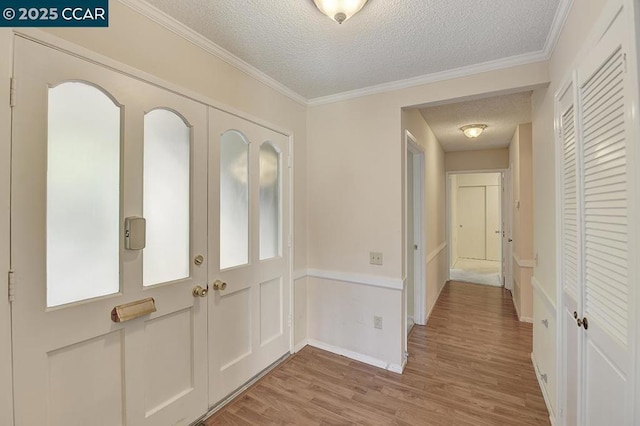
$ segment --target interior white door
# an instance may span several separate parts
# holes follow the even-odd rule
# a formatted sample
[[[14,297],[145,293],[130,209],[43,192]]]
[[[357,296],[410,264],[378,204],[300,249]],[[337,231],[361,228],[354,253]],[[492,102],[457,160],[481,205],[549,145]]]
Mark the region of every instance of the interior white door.
[[[486,206],[485,187],[480,186],[476,187],[459,187],[458,192],[458,224],[459,228],[458,237],[458,247],[459,257],[475,259],[486,259]]]
[[[12,313],[16,425],[188,425],[207,411],[206,304],[192,297],[193,286],[206,283],[206,262],[197,267],[191,260],[196,254],[206,255],[206,107],[95,64],[19,37],[15,41],[16,98],[13,112],[12,161],[12,262],[16,283]],[[125,250],[124,218],[148,216],[145,250]],[[156,311],[126,322],[113,322],[112,308],[144,299],[153,299]],[[170,259],[163,257],[164,244],[169,244]],[[163,220],[169,220],[173,228],[164,228]]]
[[[414,188],[414,154],[409,150],[407,150],[406,173],[407,186],[406,190],[407,198],[407,248],[406,246],[407,254],[407,291],[407,303],[406,307],[407,315],[407,334],[411,329],[415,322],[414,313],[415,309],[415,281],[416,277],[415,270],[415,253],[417,249],[415,238],[414,215],[415,217]]]
[[[289,152],[288,137],[261,126],[215,109],[210,108],[209,181],[209,251],[212,255],[208,278],[211,284],[209,332],[210,364],[210,406],[214,405],[290,351],[290,269]]]
[[[563,348],[562,368],[557,369],[561,374],[565,374],[564,378],[562,403],[565,407],[565,425],[578,425],[580,377],[579,370],[580,361],[579,340],[581,336],[578,331],[575,315],[583,310],[580,305],[581,293],[579,260],[581,236],[579,232],[581,219],[578,213],[578,166],[574,86],[571,84],[559,95],[557,101],[556,118],[559,128],[561,143],[558,147],[560,193],[560,256],[561,284],[563,295],[563,304],[560,311]]]
[[[500,208],[500,190],[499,186],[486,186],[486,224],[485,228],[486,232],[486,259],[493,261],[500,261],[501,253],[501,241]]]
[[[595,47],[583,60],[577,71],[579,104],[581,108],[580,125],[580,168],[583,172],[580,205],[582,211],[583,255],[582,276],[583,284],[581,317],[583,318],[582,367],[581,423],[587,425],[600,425],[604,424],[629,425],[633,423],[633,388],[633,348],[635,344],[632,332],[635,313],[631,285],[637,285],[636,265],[632,258],[635,251],[636,235],[631,232],[630,220],[637,220],[632,195],[636,191],[638,178],[627,159],[635,158],[635,146],[639,142],[630,136],[634,133],[632,124],[638,97],[636,85],[630,81],[637,78],[629,69],[626,60],[627,54],[633,55],[633,32],[629,28],[634,14],[622,7]]]
[[[502,235],[502,270],[503,282],[506,289],[513,290],[512,265],[513,258],[512,257],[512,201],[511,167],[502,174],[502,214],[501,214],[503,230]]]

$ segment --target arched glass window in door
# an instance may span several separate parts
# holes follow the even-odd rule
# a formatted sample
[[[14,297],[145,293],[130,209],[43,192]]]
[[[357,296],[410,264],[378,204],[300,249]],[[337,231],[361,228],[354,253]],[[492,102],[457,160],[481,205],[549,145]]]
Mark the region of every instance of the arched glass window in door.
[[[48,90],[46,230],[47,306],[51,307],[116,293],[120,290],[119,251],[120,197],[120,109],[109,96],[95,86],[80,82],[66,82]]]
[[[183,279],[190,276],[190,135],[190,129],[181,117],[174,112],[166,109],[156,109],[144,115],[144,182],[143,209],[147,227],[146,238],[146,246],[143,252],[143,285],[148,286]]]
[[[229,130],[222,135],[220,142],[220,268],[224,269],[247,264],[249,256],[249,227],[248,216],[249,173],[248,160],[249,144],[243,134],[235,130]]]
[[[280,155],[276,148],[269,142],[266,142],[261,145],[260,152],[260,259],[264,260],[280,256],[281,254],[281,225],[282,221],[281,214],[281,182]]]

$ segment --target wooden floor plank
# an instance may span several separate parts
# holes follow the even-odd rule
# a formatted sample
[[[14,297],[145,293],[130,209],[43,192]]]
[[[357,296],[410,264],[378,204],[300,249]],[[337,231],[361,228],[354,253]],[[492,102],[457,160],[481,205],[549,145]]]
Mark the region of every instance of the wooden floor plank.
[[[206,426],[219,425],[425,425],[443,426],[549,425],[548,413],[530,359],[532,347],[532,326],[518,321],[509,292],[496,287],[450,282],[443,290],[426,327],[415,326],[409,340],[409,361],[402,376],[314,348],[307,347],[275,369],[231,403],[205,422]]]

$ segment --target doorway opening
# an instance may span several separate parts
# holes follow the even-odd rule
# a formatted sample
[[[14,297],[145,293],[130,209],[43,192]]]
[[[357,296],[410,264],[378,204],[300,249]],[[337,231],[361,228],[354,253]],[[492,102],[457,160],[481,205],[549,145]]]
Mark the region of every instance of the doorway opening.
[[[405,300],[406,324],[406,334],[408,335],[415,324],[425,325],[426,321],[425,315],[426,299],[426,265],[424,249],[425,245],[425,156],[423,148],[418,144],[412,134],[407,131],[405,140],[406,146],[406,174],[405,178],[406,198],[406,260],[406,296]]]
[[[495,286],[504,286],[503,271],[503,237],[507,228],[503,220],[503,177],[503,172],[492,172],[490,173],[459,173],[449,174],[448,181],[450,200],[449,216],[450,224],[450,280]]]

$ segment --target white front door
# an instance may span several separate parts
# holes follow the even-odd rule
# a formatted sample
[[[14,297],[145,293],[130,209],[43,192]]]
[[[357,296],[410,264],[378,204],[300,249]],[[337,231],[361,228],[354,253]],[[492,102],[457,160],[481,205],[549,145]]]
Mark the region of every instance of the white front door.
[[[18,37],[15,44],[16,97],[13,112],[12,165],[12,266],[16,282],[12,311],[16,425],[84,426],[89,425],[188,425],[207,411],[207,301],[191,294],[196,285],[206,286],[207,273],[206,168],[207,111],[205,106],[95,64]],[[134,220],[132,230],[125,229],[126,218],[146,217],[146,249],[143,224]]]
[[[289,169],[289,142],[287,137],[236,116],[211,108],[209,116],[210,129],[209,156],[209,251],[211,255],[209,271],[210,295],[209,299],[210,405],[213,406],[290,351],[290,246]]]
[[[475,259],[486,259],[486,226],[485,219],[486,215],[485,202],[485,187],[479,186],[477,187],[459,187],[458,192],[458,247],[459,257]]]

